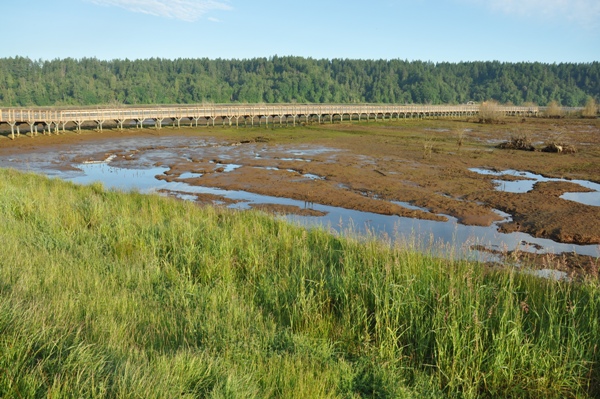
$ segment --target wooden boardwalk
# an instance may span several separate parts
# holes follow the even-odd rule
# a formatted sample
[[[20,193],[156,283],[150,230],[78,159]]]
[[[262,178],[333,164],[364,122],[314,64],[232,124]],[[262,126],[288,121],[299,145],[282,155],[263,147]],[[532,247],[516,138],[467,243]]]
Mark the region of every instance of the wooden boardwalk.
[[[74,108],[14,108],[0,109],[0,124],[8,124],[11,129],[11,137],[28,132],[35,136],[40,126],[43,133],[64,132],[67,125],[80,131],[83,125],[95,124],[98,130],[102,130],[104,123],[111,123],[120,129],[134,124],[138,129],[146,125],[151,125],[158,129],[169,123],[180,128],[181,124],[213,126],[217,123],[231,126],[247,125],[276,123],[295,124],[300,121],[331,122],[335,120],[375,120],[399,118],[463,117],[478,115],[481,105],[418,105],[364,104],[359,105],[341,104],[198,104],[200,105],[117,107]],[[508,116],[537,116],[540,107],[498,106],[496,111]],[[25,124],[25,131],[21,131]]]

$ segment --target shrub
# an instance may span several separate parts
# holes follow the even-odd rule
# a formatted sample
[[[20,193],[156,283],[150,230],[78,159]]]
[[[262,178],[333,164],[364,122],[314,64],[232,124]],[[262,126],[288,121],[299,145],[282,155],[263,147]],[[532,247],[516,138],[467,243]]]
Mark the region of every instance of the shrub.
[[[552,101],[547,107],[546,111],[546,115],[551,118],[562,118],[564,115],[564,113],[561,106],[560,105],[557,101]]]
[[[556,153],[560,153],[569,154],[576,153],[577,151],[576,147],[570,144],[558,141],[554,141],[549,143],[546,146],[540,150],[543,152]]]
[[[590,97],[589,96],[585,106],[582,111],[582,116],[586,118],[596,118],[598,114],[598,106],[594,98]]]
[[[496,148],[504,149],[508,149],[530,151],[536,151],[532,143],[530,138],[525,134],[515,135],[511,136],[510,140],[499,144]]]
[[[504,115],[500,108],[498,103],[492,100],[484,102],[480,105],[479,112],[479,123],[497,123],[501,121]]]

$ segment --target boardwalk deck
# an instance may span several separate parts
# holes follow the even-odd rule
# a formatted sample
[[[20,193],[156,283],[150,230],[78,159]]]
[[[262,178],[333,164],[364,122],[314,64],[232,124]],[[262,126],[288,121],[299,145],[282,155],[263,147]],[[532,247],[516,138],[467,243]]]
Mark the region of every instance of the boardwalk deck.
[[[479,111],[479,105],[415,105],[369,104],[352,105],[348,104],[216,104],[208,105],[161,106],[73,108],[14,108],[0,109],[0,123],[7,123],[11,128],[11,134],[14,139],[15,130],[19,134],[21,125],[27,125],[31,134],[36,134],[40,124],[43,132],[64,131],[67,124],[74,125],[77,130],[81,130],[82,124],[95,123],[100,131],[106,121],[110,121],[122,130],[127,122],[135,122],[136,127],[142,127],[146,121],[153,121],[153,125],[158,129],[162,128],[164,120],[179,126],[182,121],[198,126],[199,120],[206,125],[215,125],[215,121],[230,125],[239,125],[240,121],[244,123],[281,123],[296,122],[302,120],[316,120],[320,122],[350,119],[363,120],[397,118],[457,117],[477,115]],[[520,116],[536,116],[539,112],[539,107],[499,106],[498,111],[505,115]]]

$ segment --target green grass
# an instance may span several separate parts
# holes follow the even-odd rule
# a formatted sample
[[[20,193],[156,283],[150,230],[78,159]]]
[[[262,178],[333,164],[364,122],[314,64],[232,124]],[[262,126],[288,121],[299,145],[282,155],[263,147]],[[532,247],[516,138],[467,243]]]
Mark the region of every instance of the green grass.
[[[185,397],[232,398],[422,398],[529,397],[533,398],[598,397],[600,393],[600,286],[597,281],[570,283],[543,280],[508,270],[492,271],[474,263],[447,261],[375,241],[335,237],[322,230],[305,230],[256,212],[232,212],[150,195],[105,191],[100,185],[82,186],[10,170],[0,170],[0,398],[162,398]]]

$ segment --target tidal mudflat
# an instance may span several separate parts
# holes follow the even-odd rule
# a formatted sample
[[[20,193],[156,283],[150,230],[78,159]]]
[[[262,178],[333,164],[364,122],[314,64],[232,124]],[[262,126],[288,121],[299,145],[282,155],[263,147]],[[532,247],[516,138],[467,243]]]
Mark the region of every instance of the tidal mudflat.
[[[35,171],[83,183],[100,180],[107,187],[165,193],[196,202],[243,209],[252,207],[283,215],[304,224],[322,224],[338,230],[377,234],[423,248],[444,248],[445,253],[497,260],[504,256],[518,257],[536,255],[544,267],[553,267],[552,261],[567,269],[596,267],[600,249],[600,123],[595,120],[570,120],[518,119],[495,125],[443,120],[310,125],[293,128],[222,128],[107,131],[101,132],[85,131],[80,135],[70,132],[56,136],[21,137],[13,142],[0,135],[0,166]],[[497,145],[516,135],[527,135],[539,148],[552,141],[568,142],[577,149],[577,153],[567,154],[499,149]]]

